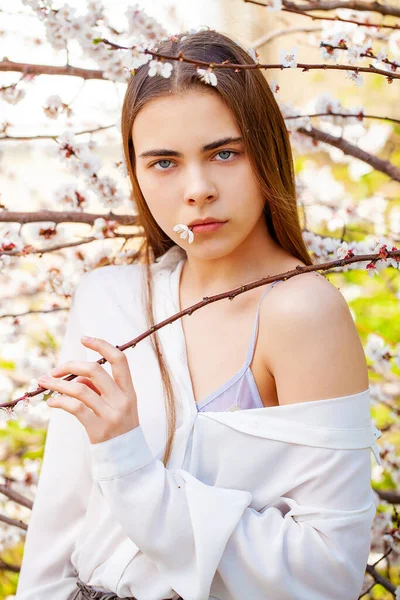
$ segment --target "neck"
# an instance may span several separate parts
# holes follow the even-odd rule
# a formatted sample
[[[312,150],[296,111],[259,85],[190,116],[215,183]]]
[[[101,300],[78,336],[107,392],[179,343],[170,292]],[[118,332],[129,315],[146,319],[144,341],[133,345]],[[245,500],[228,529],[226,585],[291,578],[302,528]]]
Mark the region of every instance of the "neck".
[[[199,257],[192,254],[188,254],[182,269],[181,280],[181,287],[189,291],[191,297],[198,298],[214,295],[252,282],[258,279],[279,273],[288,269],[289,260],[293,261],[293,257],[272,240],[270,236],[265,236],[260,240],[252,240],[251,244],[247,243],[239,247],[232,252],[221,257]]]

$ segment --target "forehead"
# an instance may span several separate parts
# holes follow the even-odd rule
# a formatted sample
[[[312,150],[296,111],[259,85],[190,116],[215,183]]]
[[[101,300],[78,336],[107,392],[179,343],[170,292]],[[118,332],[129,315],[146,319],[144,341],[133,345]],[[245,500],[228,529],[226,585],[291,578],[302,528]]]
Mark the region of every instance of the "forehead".
[[[192,90],[187,92],[154,99],[150,101],[140,110],[135,119],[132,128],[132,137],[136,153],[168,143],[168,148],[173,144],[180,146],[197,144],[201,145],[212,139],[229,135],[240,135],[240,130],[232,112],[216,92]]]

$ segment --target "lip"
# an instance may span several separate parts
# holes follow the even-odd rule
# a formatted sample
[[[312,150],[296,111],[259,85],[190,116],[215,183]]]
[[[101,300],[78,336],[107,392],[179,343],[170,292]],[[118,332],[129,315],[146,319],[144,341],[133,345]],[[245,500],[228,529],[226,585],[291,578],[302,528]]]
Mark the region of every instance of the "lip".
[[[214,231],[218,229],[223,226],[226,222],[211,222],[207,223],[194,225],[190,227],[193,232],[196,233],[200,233],[205,232]]]
[[[212,217],[206,217],[202,219],[195,219],[191,222],[188,225],[189,228],[196,225],[201,225],[211,223],[221,222],[224,222],[219,219],[215,219]]]

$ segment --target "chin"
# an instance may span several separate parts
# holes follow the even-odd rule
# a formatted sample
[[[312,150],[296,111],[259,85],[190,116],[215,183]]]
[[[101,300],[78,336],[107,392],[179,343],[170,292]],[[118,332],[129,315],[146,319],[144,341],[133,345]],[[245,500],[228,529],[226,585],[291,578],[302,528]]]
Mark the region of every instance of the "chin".
[[[225,241],[215,241],[214,242],[204,240],[201,244],[197,238],[195,237],[194,241],[185,248],[187,255],[195,257],[196,259],[207,260],[217,260],[225,257],[229,255],[237,249],[238,245],[234,244],[230,244]]]

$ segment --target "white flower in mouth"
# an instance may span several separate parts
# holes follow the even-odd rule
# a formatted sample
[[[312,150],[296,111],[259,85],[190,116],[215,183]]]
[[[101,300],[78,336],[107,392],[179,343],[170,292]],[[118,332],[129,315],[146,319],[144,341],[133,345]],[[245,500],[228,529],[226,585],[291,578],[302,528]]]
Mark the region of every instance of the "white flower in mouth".
[[[173,230],[177,232],[181,232],[180,237],[180,238],[185,239],[189,238],[189,243],[192,243],[194,240],[194,234],[186,225],[182,224],[178,224],[173,227]]]

